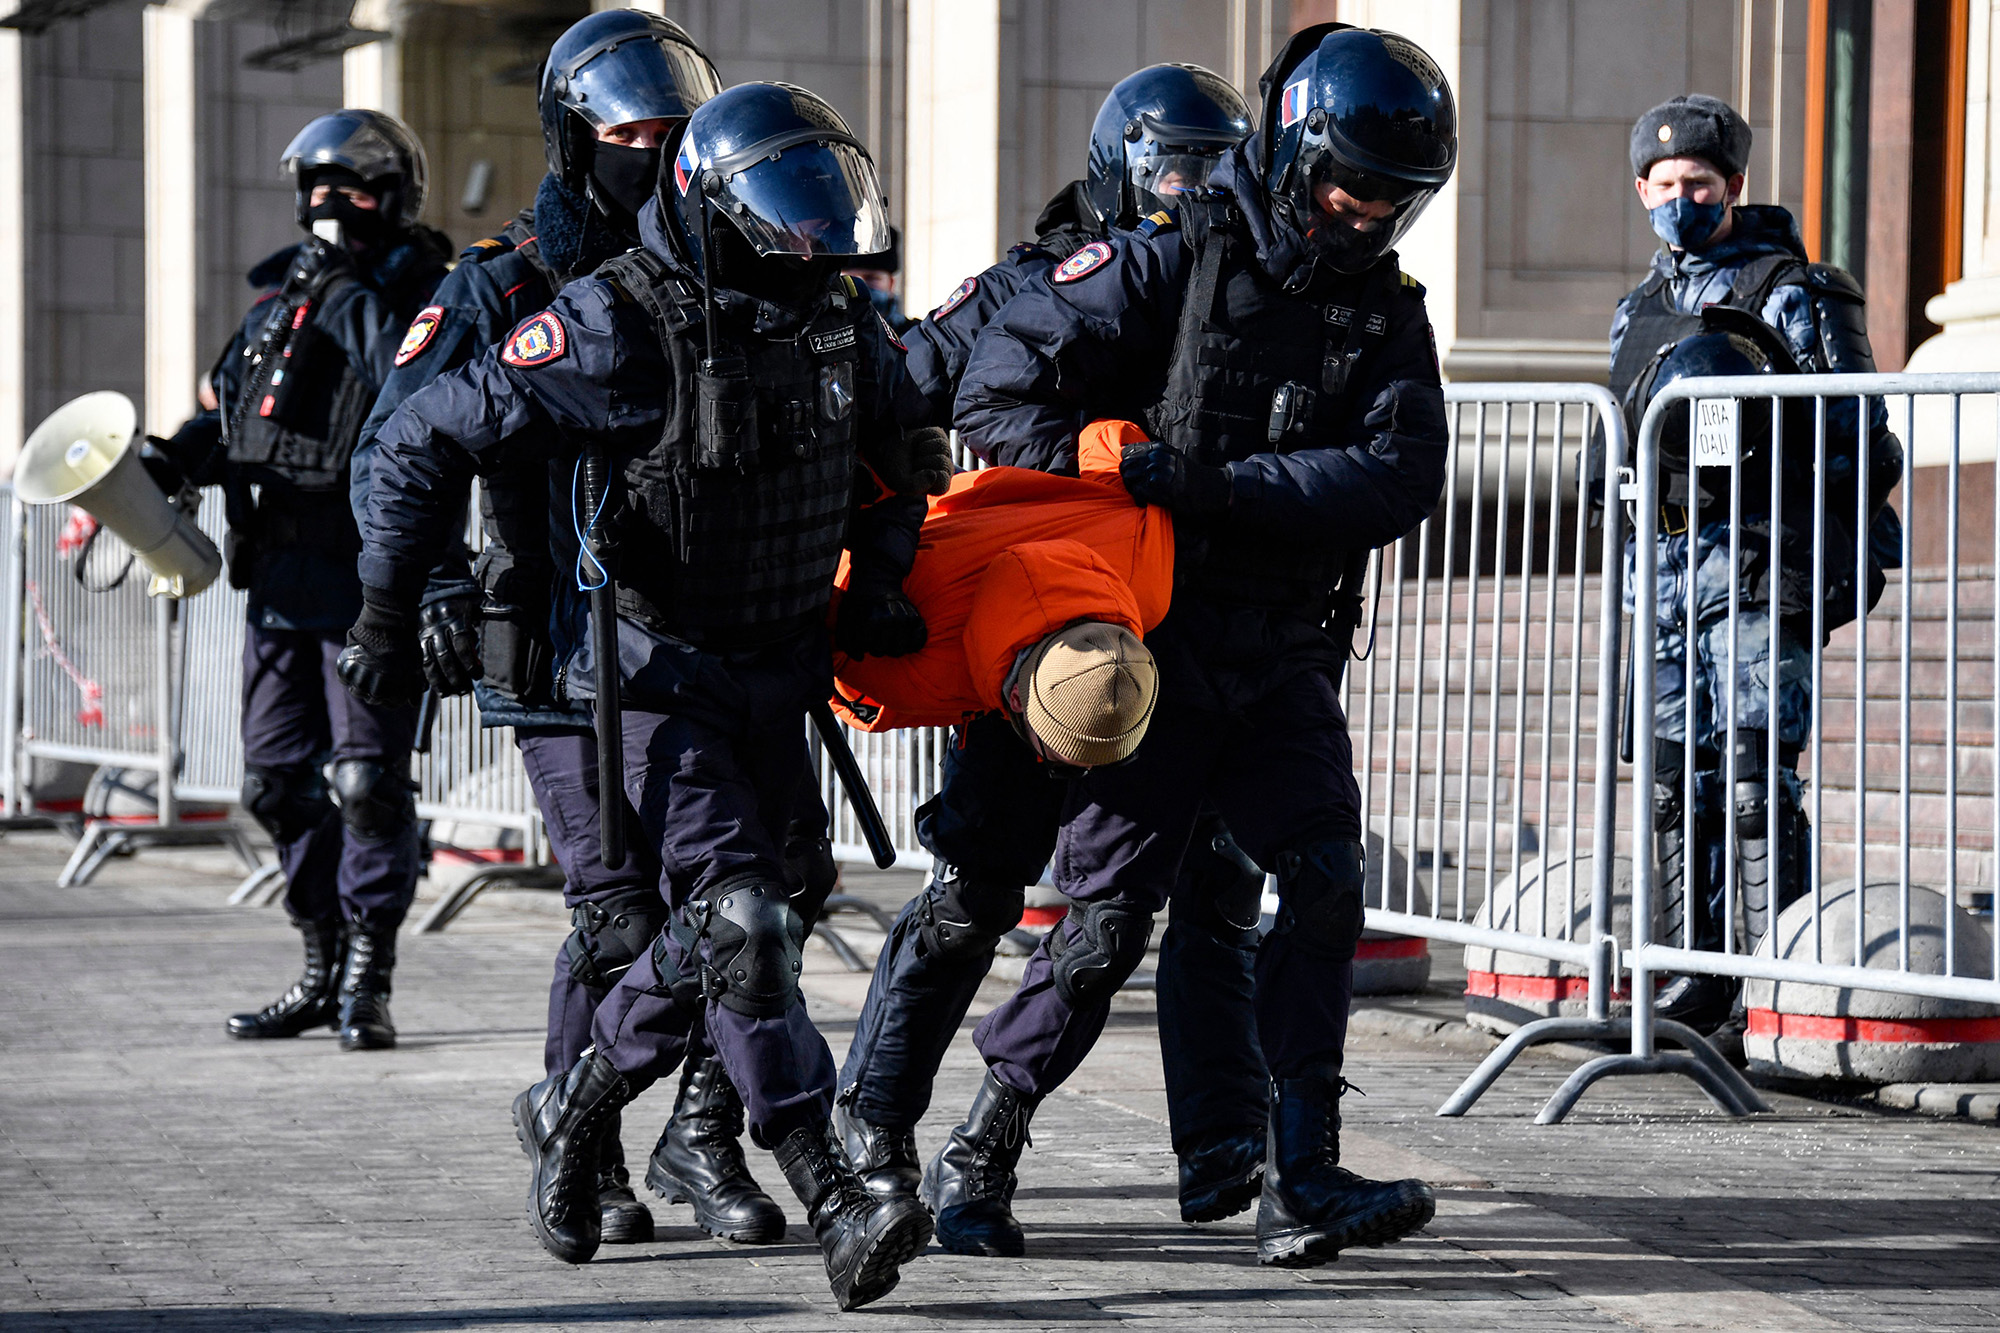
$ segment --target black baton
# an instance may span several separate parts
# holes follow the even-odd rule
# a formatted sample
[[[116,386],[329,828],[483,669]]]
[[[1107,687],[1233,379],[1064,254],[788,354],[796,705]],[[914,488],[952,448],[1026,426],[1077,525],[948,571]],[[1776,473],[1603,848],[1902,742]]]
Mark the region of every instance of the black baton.
[[[413,748],[417,754],[427,755],[431,752],[433,736],[440,704],[439,697],[434,689],[426,689],[420,702],[416,728],[416,736]]]
[[[821,701],[811,707],[809,715],[828,754],[875,863],[880,870],[894,866],[897,856],[888,830],[860,768],[828,703]]]
[[[619,870],[626,861],[623,774],[622,724],[616,620],[616,590],[607,559],[601,524],[607,491],[608,464],[600,446],[587,449],[582,459],[582,484],[587,526],[584,536],[592,560],[598,567],[598,583],[589,591],[595,704],[593,709],[597,742],[601,860],[606,869]]]
[[[1353,638],[1361,623],[1364,609],[1363,591],[1372,548],[1363,548],[1348,557],[1332,598],[1328,627],[1340,650],[1339,666],[1334,671],[1331,682],[1336,692],[1341,688],[1347,663],[1352,654]]]

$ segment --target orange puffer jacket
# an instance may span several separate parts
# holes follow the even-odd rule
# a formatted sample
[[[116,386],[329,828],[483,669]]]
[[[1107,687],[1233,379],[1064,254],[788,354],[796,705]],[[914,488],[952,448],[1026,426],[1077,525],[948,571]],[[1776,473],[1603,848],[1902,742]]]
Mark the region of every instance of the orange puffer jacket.
[[[1170,606],[1174,559],[1173,526],[1168,510],[1134,505],[1117,475],[1121,448],[1147,436],[1128,421],[1101,421],[1089,426],[1079,437],[1080,477],[1070,478],[1027,469],[1001,467],[959,474],[946,494],[932,500],[905,591],[924,616],[930,634],[924,650],[901,658],[835,656],[835,708],[849,725],[865,731],[954,724],[1002,706],[1002,688],[1020,650],[1081,619],[1114,623],[1142,635],[1162,619]],[[849,574],[844,563],[835,581],[844,588]]]

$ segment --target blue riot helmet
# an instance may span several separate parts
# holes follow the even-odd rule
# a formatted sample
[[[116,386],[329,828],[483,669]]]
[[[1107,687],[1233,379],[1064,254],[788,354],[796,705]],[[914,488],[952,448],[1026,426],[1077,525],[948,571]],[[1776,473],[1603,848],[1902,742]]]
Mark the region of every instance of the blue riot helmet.
[[[1776,332],[1748,312],[1713,306],[1702,315],[1702,330],[1661,347],[1629,389],[1625,408],[1632,450],[1637,448],[1640,426],[1656,395],[1676,382],[1696,378],[1796,373],[1798,368]],[[1670,504],[1687,504],[1685,483],[1690,449],[1690,406],[1686,399],[1665,408],[1659,444],[1663,499]],[[1762,402],[1745,402],[1739,415],[1738,455],[1743,458],[1765,457],[1771,436],[1772,407]],[[1811,412],[1795,407],[1787,424],[1794,427],[1807,421]]]
[[[887,205],[870,155],[827,101],[804,89],[783,83],[749,83],[732,87],[697,109],[687,123],[671,170],[661,174],[660,189],[675,213],[690,258],[706,271],[710,236],[720,250],[732,236],[758,256],[809,259],[879,254],[891,245]]]
[[[1435,62],[1417,45],[1391,32],[1326,23],[1297,33],[1263,77],[1265,181],[1275,212],[1299,232],[1319,259],[1341,272],[1364,272],[1388,253],[1450,178],[1458,151],[1455,105],[1448,82]],[[1322,195],[1336,200],[1336,212],[1328,213]]]
[[[1150,66],[1122,79],[1105,99],[1093,124],[1084,192],[1101,228],[1129,228],[1149,213],[1174,207],[1176,194],[1201,189],[1223,152],[1250,134],[1250,108],[1235,88],[1219,75],[1199,65],[1167,63]]]
[[[683,29],[668,19],[628,8],[594,13],[571,26],[556,40],[541,70],[538,103],[549,173],[575,194],[589,198],[608,216],[633,216],[651,193],[658,176],[659,151],[598,143],[600,129],[652,120],[680,122],[721,89],[716,69]]]
[[[380,220],[390,228],[399,230],[416,224],[426,197],[428,172],[425,152],[415,135],[398,118],[376,110],[348,108],[314,118],[296,135],[281,155],[281,170],[294,179],[296,220],[303,228],[311,225],[310,195],[317,178],[327,177],[365,187],[378,200]]]

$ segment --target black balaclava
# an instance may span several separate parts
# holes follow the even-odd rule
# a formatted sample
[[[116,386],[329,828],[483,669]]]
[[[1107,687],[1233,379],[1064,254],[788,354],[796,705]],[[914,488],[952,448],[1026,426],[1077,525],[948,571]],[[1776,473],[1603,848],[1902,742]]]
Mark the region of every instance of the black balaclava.
[[[661,160],[661,147],[643,148],[619,145],[598,141],[593,146],[591,169],[592,192],[600,202],[615,210],[613,218],[624,230],[634,230],[632,223],[645,203],[652,197],[658,177]]]
[[[734,225],[717,216],[711,224],[715,252],[713,282],[788,310],[802,311],[826,291],[829,280],[838,270],[838,260],[829,256],[760,255]]]
[[[316,221],[331,220],[340,223],[343,238],[352,249],[363,252],[377,248],[391,235],[392,227],[382,208],[361,209],[338,190],[343,186],[363,189],[382,203],[384,191],[379,183],[371,184],[352,172],[341,168],[324,168],[311,174],[302,188],[308,191],[322,184],[332,187],[327,198],[317,205],[308,204],[307,227]]]

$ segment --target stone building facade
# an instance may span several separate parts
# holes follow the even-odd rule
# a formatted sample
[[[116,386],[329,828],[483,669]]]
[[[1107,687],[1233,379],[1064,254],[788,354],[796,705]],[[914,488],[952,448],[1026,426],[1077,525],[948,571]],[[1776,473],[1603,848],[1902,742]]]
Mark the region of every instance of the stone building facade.
[[[1625,131],[1640,110],[1678,91],[1712,92],[1743,108],[1758,133],[1748,198],[1785,204],[1807,221],[1809,246],[1864,276],[1882,363],[1894,368],[1941,323],[1947,332],[1916,364],[1995,364],[2000,284],[1989,130],[1993,0],[1389,0],[650,0],[710,50],[727,81],[781,77],[825,94],[875,148],[904,241],[906,301],[921,310],[1030,230],[1043,201],[1081,170],[1090,122],[1108,86],[1139,65],[1176,58],[1211,65],[1254,96],[1256,75],[1293,27],[1326,18],[1392,27],[1423,43],[1451,76],[1462,112],[1460,171],[1402,247],[1406,267],[1428,285],[1445,369],[1453,379],[1602,379],[1608,311],[1644,270],[1654,247],[1626,168]],[[433,221],[462,243],[496,227],[530,195],[542,168],[533,107],[533,65],[550,38],[589,7],[575,0],[16,0],[15,28],[0,30],[0,458],[49,410],[87,388],[118,388],[141,400],[151,429],[171,429],[247,298],[242,271],[292,236],[289,191],[275,168],[281,146],[309,116],[345,102],[396,110],[430,146]]]

